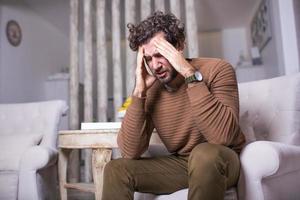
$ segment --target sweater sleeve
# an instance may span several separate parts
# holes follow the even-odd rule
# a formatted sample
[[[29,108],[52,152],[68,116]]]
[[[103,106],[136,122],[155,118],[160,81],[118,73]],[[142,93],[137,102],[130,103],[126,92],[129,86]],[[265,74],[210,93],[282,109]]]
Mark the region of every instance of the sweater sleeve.
[[[231,65],[224,61],[220,61],[215,67],[211,67],[208,83],[202,82],[198,83],[193,86],[188,88],[187,91],[192,109],[192,114],[199,129],[208,142],[215,144],[221,144],[226,146],[230,146],[235,138],[240,133],[239,128],[239,104],[237,83],[235,73]]]
[[[132,99],[132,103],[127,110],[124,118],[122,124],[121,128],[118,134],[117,141],[123,157],[131,159],[137,159],[147,150],[152,132],[154,128],[151,118],[147,116],[144,108],[146,99],[142,98],[134,97],[133,95]]]

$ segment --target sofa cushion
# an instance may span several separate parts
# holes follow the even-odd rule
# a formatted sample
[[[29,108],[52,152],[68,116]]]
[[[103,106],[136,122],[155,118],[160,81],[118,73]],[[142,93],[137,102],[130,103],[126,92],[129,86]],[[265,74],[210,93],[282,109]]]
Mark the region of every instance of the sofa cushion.
[[[188,189],[183,189],[168,195],[157,195],[147,193],[143,193],[135,192],[134,195],[134,200],[180,200],[186,200],[188,195]],[[236,187],[232,187],[225,191],[224,200],[237,200],[237,191]]]
[[[248,143],[257,140],[267,140],[298,145],[300,144],[300,138],[299,134],[300,126],[300,78],[299,73],[295,75],[283,76],[270,79],[243,83],[239,84],[240,110],[240,125],[245,134]]]
[[[21,134],[15,134],[11,135],[1,135],[0,140],[0,170],[18,170],[19,168],[19,163],[23,153],[29,148],[32,146],[39,144],[42,138],[42,134],[29,134],[25,135]]]
[[[246,140],[246,144],[256,141],[257,139],[255,135],[255,134],[252,123],[251,122],[252,119],[250,118],[248,110],[240,115],[240,127],[243,132],[244,135]]]
[[[21,134],[26,135],[34,133],[39,133],[43,134],[43,139],[41,142],[42,145],[51,147],[56,148],[57,137],[58,127],[62,114],[65,114],[68,108],[65,101],[59,100],[53,100],[47,101],[25,103],[5,104],[0,104],[0,135],[4,135]]]

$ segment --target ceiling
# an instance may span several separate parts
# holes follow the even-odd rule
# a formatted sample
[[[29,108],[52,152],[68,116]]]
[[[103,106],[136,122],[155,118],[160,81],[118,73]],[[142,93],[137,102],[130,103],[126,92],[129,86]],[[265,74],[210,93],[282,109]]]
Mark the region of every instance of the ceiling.
[[[211,31],[220,30],[226,28],[232,28],[246,26],[254,12],[257,5],[261,0],[195,0],[195,6],[197,10],[196,14],[198,26],[198,31]],[[69,0],[0,0],[0,4],[15,5],[24,3],[37,13],[37,15],[43,18],[63,32],[64,34],[68,34],[69,22]],[[107,10],[110,10],[111,5],[110,4],[111,0],[106,0],[107,4]],[[182,12],[184,9],[184,0],[182,0],[181,2]],[[123,8],[125,0],[120,0],[121,4],[121,8]],[[165,0],[167,9],[169,6],[169,0]],[[122,11],[121,16],[124,16],[124,11]],[[110,17],[107,17],[107,20],[110,21]],[[138,5],[140,0],[136,0]],[[108,26],[110,26],[110,22],[107,22]],[[121,17],[123,21],[124,24],[124,17]],[[154,4],[152,0],[152,6]],[[109,14],[112,12],[106,12]],[[111,34],[108,32],[109,36]]]
[[[244,26],[247,24],[253,15],[258,5],[261,0],[195,0],[195,5],[198,10],[197,13],[198,25],[199,31],[205,31],[218,30],[226,28],[232,28]]]

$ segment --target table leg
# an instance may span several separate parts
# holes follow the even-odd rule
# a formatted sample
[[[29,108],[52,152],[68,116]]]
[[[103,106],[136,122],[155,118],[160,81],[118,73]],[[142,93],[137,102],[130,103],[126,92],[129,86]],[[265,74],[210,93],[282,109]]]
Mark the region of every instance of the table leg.
[[[103,173],[105,165],[111,160],[112,149],[94,149],[92,155],[92,162],[93,176],[95,187],[95,199],[97,200],[101,200],[103,188]]]
[[[67,189],[64,187],[67,182],[66,177],[67,179],[67,165],[68,157],[71,151],[70,149],[59,149],[58,169],[59,179],[59,184],[61,200],[67,200]]]

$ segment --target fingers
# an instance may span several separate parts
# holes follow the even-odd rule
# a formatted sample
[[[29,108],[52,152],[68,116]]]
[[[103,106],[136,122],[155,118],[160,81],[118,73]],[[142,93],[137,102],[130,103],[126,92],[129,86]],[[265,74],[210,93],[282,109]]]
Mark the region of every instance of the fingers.
[[[164,56],[168,59],[169,58],[170,58],[178,53],[178,50],[171,44],[166,40],[163,38],[156,38],[154,41],[155,46],[156,46],[158,51]]]
[[[170,43],[164,38],[155,38],[154,40],[154,44],[156,47],[158,52],[167,59],[177,72],[178,72],[184,76],[187,72],[192,70],[193,68],[186,60],[184,57],[182,50],[178,50]]]
[[[141,72],[143,64],[144,51],[143,47],[139,47],[137,55],[137,63],[136,72],[137,74],[141,74]]]
[[[158,52],[167,59],[174,68],[179,72],[180,72],[180,69],[176,66],[179,66],[179,61],[183,55],[171,44],[165,39],[163,38],[157,38],[154,40],[154,44],[156,47]]]
[[[155,38],[154,40],[154,44],[156,47],[158,52],[167,59],[174,68],[179,72],[181,70],[176,66],[179,66],[179,60],[180,60],[182,56],[178,50],[171,44],[166,40],[163,38]]]
[[[154,42],[156,46],[161,48],[163,49],[167,49],[173,51],[175,51],[173,50],[177,51],[173,45],[169,43],[166,39],[160,38],[156,38],[155,37]]]
[[[138,62],[137,61],[138,65],[140,63],[142,63],[144,55],[144,48],[143,47],[139,47],[137,56],[137,60]]]

